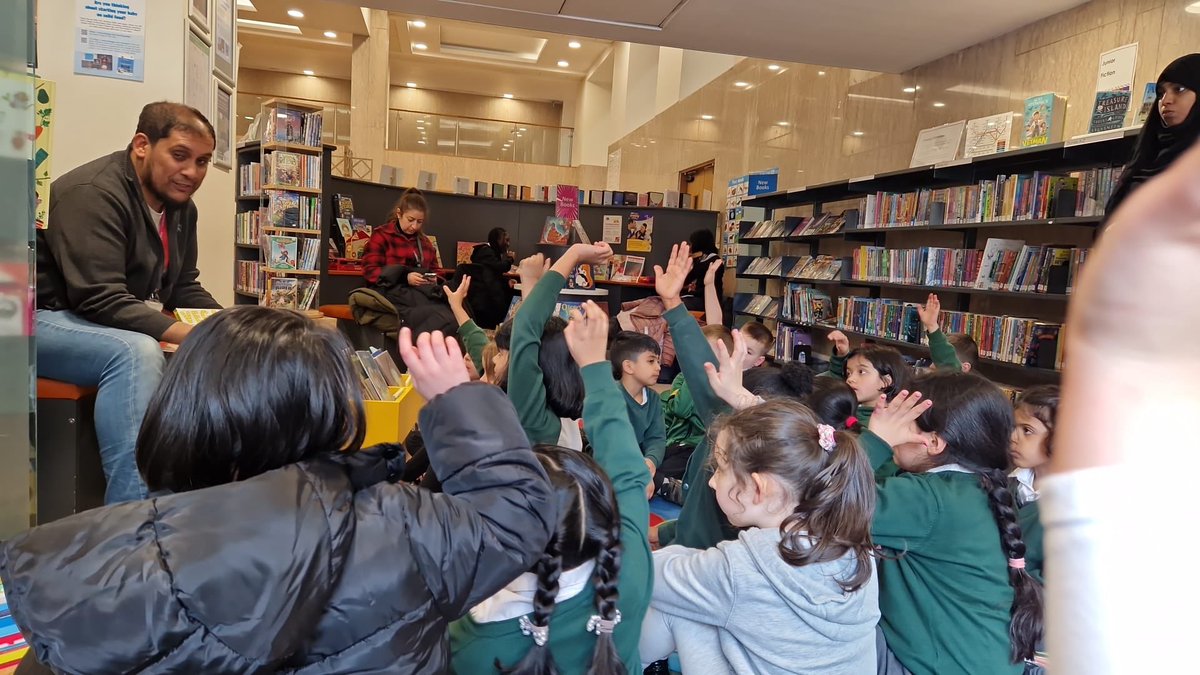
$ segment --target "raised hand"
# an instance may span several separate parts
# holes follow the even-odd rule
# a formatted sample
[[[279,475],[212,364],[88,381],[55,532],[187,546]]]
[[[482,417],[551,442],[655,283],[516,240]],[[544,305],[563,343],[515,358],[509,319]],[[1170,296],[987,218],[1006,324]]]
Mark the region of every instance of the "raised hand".
[[[609,324],[608,317],[594,302],[589,300],[582,306],[582,312],[573,309],[570,314],[570,321],[565,331],[565,337],[570,352],[580,368],[599,362],[606,362],[607,339]]]
[[[715,367],[710,363],[705,363],[705,370],[714,393],[736,410],[748,407],[758,403],[758,398],[743,387],[742,380],[744,365],[747,355],[744,337],[739,330],[734,330],[732,351],[727,351],[723,343],[718,343],[714,350],[720,367]]]
[[[709,264],[704,277],[704,283],[706,287],[714,285],[716,277],[723,264],[723,263],[719,257]]]
[[[569,249],[568,253],[576,258],[574,265],[583,264],[598,264],[603,263],[609,260],[613,254],[612,250],[609,244],[605,242],[598,242],[591,244],[575,244]]]
[[[528,293],[537,283],[550,267],[550,262],[542,253],[537,253],[526,258],[522,259],[518,266],[518,274],[522,287],[524,293]]]
[[[850,351],[850,342],[848,337],[840,330],[834,330],[829,333],[827,337],[832,344],[836,355],[845,357]]]
[[[688,274],[692,267],[693,262],[690,256],[690,246],[687,242],[672,246],[672,252],[665,270],[658,265],[654,265],[656,291],[663,301],[666,308],[670,309],[681,304],[680,295]]]
[[[464,275],[461,280],[457,288],[453,291],[446,290],[447,300],[451,307],[461,309],[465,307],[467,295],[471,282],[471,277],[468,275]]]
[[[930,293],[927,298],[926,303],[922,305],[918,305],[918,314],[923,326],[928,334],[936,332],[940,329],[939,317],[941,309],[940,300],[936,294]]]
[[[919,431],[915,424],[916,420],[934,404],[931,400],[922,400],[921,392],[900,391],[889,403],[887,396],[881,396],[870,418],[869,430],[893,447],[904,444],[913,443],[928,445],[928,440]]]
[[[469,375],[463,359],[463,354],[454,338],[443,335],[440,331],[421,333],[414,345],[411,330],[405,326],[400,332],[398,344],[401,357],[407,366],[415,388],[427,402],[458,385],[469,381]]]

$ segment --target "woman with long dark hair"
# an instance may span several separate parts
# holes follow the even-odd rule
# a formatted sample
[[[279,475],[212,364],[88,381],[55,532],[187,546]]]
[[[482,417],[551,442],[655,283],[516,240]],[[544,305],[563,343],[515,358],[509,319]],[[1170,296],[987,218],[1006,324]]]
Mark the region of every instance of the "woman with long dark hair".
[[[1196,104],[1197,93],[1200,89],[1200,52],[1178,57],[1164,69],[1157,80],[1157,96],[1154,109],[1146,121],[1138,138],[1134,153],[1106,207],[1105,215],[1111,215],[1124,200],[1143,183],[1161,173],[1200,137],[1200,113]]]
[[[504,318],[514,293],[504,275],[512,270],[514,263],[514,255],[510,247],[510,238],[508,233],[503,227],[496,227],[488,232],[487,242],[475,246],[471,255],[471,262],[474,268],[469,271],[475,285],[469,299],[477,324],[484,328],[495,328]]]
[[[0,573],[15,622],[30,643],[30,657],[56,672],[319,673],[356,672],[447,673],[447,625],[536,563],[558,521],[556,497],[507,397],[494,386],[468,383],[462,356],[453,339],[400,332],[400,350],[420,394],[429,402],[419,415],[431,465],[444,480],[441,495],[398,482],[400,446],[379,446],[362,450],[364,413],[359,381],[351,369],[345,338],[291,311],[242,306],[222,312],[198,325],[174,356],[150,405],[137,444],[137,464],[155,498],[94,509],[19,534],[0,546]]]

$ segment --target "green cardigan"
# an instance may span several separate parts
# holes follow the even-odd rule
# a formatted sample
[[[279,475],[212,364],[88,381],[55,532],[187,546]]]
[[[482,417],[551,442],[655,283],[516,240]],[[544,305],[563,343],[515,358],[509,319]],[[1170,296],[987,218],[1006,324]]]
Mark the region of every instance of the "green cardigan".
[[[666,430],[666,443],[668,447],[681,445],[693,448],[700,444],[706,432],[706,427],[696,411],[690,388],[684,375],[680,373],[674,378],[671,388],[660,395],[664,416],[664,422]]]
[[[703,549],[713,547],[720,542],[737,538],[737,529],[730,524],[717,503],[715,493],[708,484],[713,472],[709,465],[710,443],[706,436],[696,447],[689,460],[683,479],[683,504],[677,520],[664,522],[658,529],[659,542],[663,546],[674,544]],[[681,370],[691,389],[696,410],[706,429],[718,414],[729,409],[713,391],[704,370],[704,363],[718,363],[698,324],[685,307],[681,305],[664,313],[675,347]]]
[[[618,654],[630,674],[642,672],[638,648],[642,623],[652,595],[653,569],[648,541],[649,508],[644,492],[650,478],[634,438],[619,387],[612,377],[610,364],[603,362],[582,368],[586,394],[584,406],[585,429],[595,451],[595,459],[612,480],[619,508],[623,549],[618,583],[621,620],[613,635]],[[532,645],[532,639],[521,634],[518,618],[491,623],[477,623],[469,615],[451,624],[449,631],[454,672],[463,675],[495,673],[494,660],[508,668],[520,661]],[[587,621],[595,613],[593,592],[590,588],[556,606],[550,620],[550,648],[561,673],[567,675],[586,673],[597,638],[586,630]]]
[[[635,437],[644,457],[651,459],[658,468],[663,462],[666,446],[666,437],[662,404],[658,394],[649,388],[645,388],[645,403],[638,403],[618,380],[618,387],[623,393],[630,421],[635,433]]]
[[[458,327],[458,334],[463,350],[471,359],[478,373],[482,375],[484,371],[484,367],[482,355],[484,349],[490,340],[482,329],[477,326],[473,320],[469,320]]]
[[[1021,673],[1024,665],[1011,663],[1009,629],[1013,591],[1008,580],[1007,561],[1000,542],[999,529],[989,507],[987,497],[974,474],[956,471],[902,473],[894,462],[890,445],[868,430],[859,438],[876,472],[877,500],[872,526],[873,542],[885,550],[878,560],[881,626],[889,647],[904,666],[916,675],[1012,675]]]
[[[522,425],[532,444],[557,444],[562,429],[562,421],[548,407],[544,375],[539,364],[541,340],[545,325],[554,312],[558,296],[566,282],[560,274],[552,270],[546,272],[533,289],[525,289],[525,297],[513,319],[508,372],[508,393],[517,411]],[[610,366],[609,379],[612,380]]]

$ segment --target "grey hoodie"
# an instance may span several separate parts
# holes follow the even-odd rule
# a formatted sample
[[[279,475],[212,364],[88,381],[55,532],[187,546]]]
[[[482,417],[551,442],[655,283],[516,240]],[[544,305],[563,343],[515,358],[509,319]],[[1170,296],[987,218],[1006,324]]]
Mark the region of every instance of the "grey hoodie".
[[[725,665],[712,664],[711,672],[727,670],[740,674],[870,674],[875,672],[875,627],[880,617],[877,580],[874,572],[866,585],[852,593],[845,593],[836,582],[852,573],[855,562],[852,554],[833,562],[796,567],[784,562],[779,552],[780,532],[775,529],[752,528],[741,532],[737,540],[723,542],[705,551],[672,545],[654,553],[655,578],[652,606],[656,611],[715,628]]]

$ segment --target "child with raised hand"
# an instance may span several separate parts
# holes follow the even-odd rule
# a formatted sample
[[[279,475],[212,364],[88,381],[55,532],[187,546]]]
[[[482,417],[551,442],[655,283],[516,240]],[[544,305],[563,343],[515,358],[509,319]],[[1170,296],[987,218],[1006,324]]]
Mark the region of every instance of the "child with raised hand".
[[[641,643],[642,660],[649,662],[678,651],[683,673],[872,673],[874,668],[875,628],[879,618],[878,593],[872,561],[870,527],[875,498],[872,471],[854,436],[821,423],[808,408],[793,399],[774,399],[722,418],[714,425],[713,474],[709,481],[721,508],[731,523],[742,529],[737,539],[703,551],[673,545],[654,552],[655,584]]]
[[[976,374],[939,371],[917,378],[912,387],[921,393],[898,392],[890,401],[882,395],[861,441],[876,472],[877,502],[871,531],[874,542],[885,550],[878,560],[881,612],[878,672],[926,674],[1021,674],[1026,659],[1031,659],[1042,634],[1042,588],[1026,569],[1026,547],[1007,475],[1013,419],[1012,405],[997,387]]]
[[[649,511],[644,492],[649,479],[626,412],[625,404],[605,354],[608,319],[599,307],[589,300],[581,313],[575,311],[564,335],[585,384],[584,421],[596,457],[557,446],[536,445],[535,453],[554,485],[560,516],[550,541],[535,566],[497,594],[472,609],[470,615],[453,624],[450,630],[453,672],[468,674],[498,672],[524,674],[623,674],[640,672],[638,642],[653,580],[647,535]]]
[[[563,333],[567,323],[553,315],[558,296],[566,283],[566,279],[580,263],[600,264],[611,258],[612,252],[607,243],[575,244],[552,265],[539,253],[522,260],[519,267],[524,298],[513,319],[508,372],[508,391],[531,442],[555,444],[582,450],[583,444],[577,421],[582,413],[584,393],[578,366],[572,360]]]
[[[881,394],[888,397],[905,388],[912,375],[912,369],[904,360],[898,351],[891,347],[874,344],[865,344],[852,351],[847,335],[836,329],[827,336],[834,346],[834,352],[831,356],[829,374],[844,380],[854,391],[859,403],[856,415],[860,423],[866,425]]]
[[[940,317],[941,307],[940,300],[936,294],[930,292],[925,303],[918,306],[918,315],[928,339],[931,359],[936,368],[945,370],[969,372],[970,368],[964,366],[953,343],[940,329]]]
[[[657,393],[650,388],[659,380],[661,347],[652,337],[639,333],[626,331],[619,334],[612,342],[609,350],[613,376],[621,385],[628,414],[651,477],[663,462],[667,443],[662,403]]]
[[[476,374],[481,375],[485,370],[485,364],[483,360],[483,350],[490,341],[482,329],[477,326],[466,310],[466,300],[471,282],[471,275],[463,275],[457,288],[451,291],[447,285],[445,292],[447,300],[458,326],[458,336],[463,348],[471,362]]]

